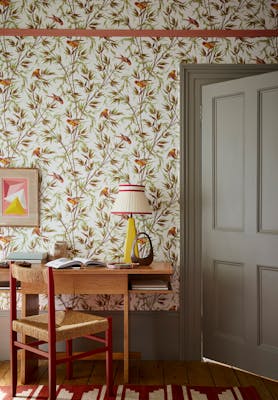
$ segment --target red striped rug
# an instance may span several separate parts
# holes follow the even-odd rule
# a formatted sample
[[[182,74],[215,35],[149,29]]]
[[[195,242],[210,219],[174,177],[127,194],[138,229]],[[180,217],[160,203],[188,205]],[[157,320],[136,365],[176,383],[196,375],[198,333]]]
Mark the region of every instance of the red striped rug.
[[[194,386],[172,385],[156,386],[134,385],[120,385],[114,387],[115,400],[261,400],[254,387],[206,387]],[[57,388],[57,400],[105,400],[105,395],[106,387],[101,385],[59,385]],[[48,390],[47,386],[37,385],[39,386],[18,386],[17,391],[17,397],[13,399],[24,400],[30,399],[45,400],[48,398]],[[12,400],[11,393],[9,386],[0,386],[0,400]]]

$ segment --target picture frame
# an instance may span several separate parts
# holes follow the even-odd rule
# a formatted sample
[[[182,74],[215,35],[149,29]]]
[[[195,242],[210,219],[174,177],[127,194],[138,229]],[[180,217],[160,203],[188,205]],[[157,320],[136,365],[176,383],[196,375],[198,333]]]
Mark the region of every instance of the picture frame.
[[[26,227],[39,226],[39,176],[38,169],[34,168],[0,168],[0,227]]]

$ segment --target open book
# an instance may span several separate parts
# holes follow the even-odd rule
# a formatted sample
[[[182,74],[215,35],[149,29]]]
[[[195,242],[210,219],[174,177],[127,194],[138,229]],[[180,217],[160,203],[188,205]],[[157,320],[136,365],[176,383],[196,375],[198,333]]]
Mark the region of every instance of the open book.
[[[50,261],[45,264],[46,266],[58,269],[66,268],[79,267],[83,266],[98,267],[106,266],[106,263],[98,260],[92,260],[84,258],[77,257],[72,259],[66,258],[60,258]]]

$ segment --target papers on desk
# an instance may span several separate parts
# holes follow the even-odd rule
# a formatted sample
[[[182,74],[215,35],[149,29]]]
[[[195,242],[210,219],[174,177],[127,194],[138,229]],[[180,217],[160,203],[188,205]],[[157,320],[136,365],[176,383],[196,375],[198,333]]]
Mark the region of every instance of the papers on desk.
[[[110,269],[128,269],[133,268],[133,265],[135,264],[120,262],[110,262],[108,263],[107,264],[107,268]]]
[[[96,260],[92,260],[84,258],[76,257],[72,259],[64,258],[59,258],[48,262],[44,265],[57,269],[72,268],[81,268],[81,266],[92,267],[101,267],[106,266],[106,263]]]
[[[152,278],[154,279],[141,279],[135,280],[137,279],[131,279],[130,284],[131,289],[134,290],[169,290],[169,284],[168,282],[161,279],[156,279]]]

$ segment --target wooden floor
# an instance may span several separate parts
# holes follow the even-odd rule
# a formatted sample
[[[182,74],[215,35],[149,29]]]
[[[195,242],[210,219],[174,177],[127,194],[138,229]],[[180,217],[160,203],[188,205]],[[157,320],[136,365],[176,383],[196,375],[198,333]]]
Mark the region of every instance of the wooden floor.
[[[137,384],[185,384],[209,386],[247,386],[251,385],[255,387],[260,395],[262,400],[278,400],[278,381],[269,380],[231,367],[208,361],[204,362],[190,361],[153,361],[131,360],[130,377],[130,383]],[[74,362],[74,377],[70,382],[72,384],[104,384],[105,366],[104,361],[87,361],[83,360]],[[8,361],[0,361],[0,385],[6,385],[10,384],[10,369]],[[38,378],[31,383],[35,384],[48,384],[48,379],[47,364],[42,360],[38,372]],[[115,385],[123,383],[123,365],[122,361],[116,360],[113,365],[114,381]],[[69,383],[65,378],[65,366],[61,365],[57,367],[57,383]]]

